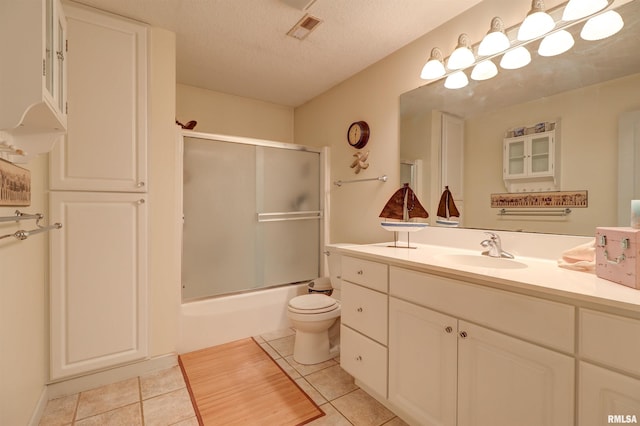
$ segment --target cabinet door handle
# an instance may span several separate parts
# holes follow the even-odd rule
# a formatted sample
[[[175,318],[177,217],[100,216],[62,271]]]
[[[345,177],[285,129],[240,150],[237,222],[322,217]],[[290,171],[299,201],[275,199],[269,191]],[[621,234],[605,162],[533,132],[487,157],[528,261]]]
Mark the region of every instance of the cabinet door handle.
[[[452,333],[453,329],[451,326],[447,326],[445,329],[446,332],[448,333]]]
[[[358,275],[363,275],[363,270],[360,270],[358,271],[357,272]]]
[[[140,205],[144,204],[145,203],[145,199],[139,199],[138,201],[137,199],[137,204]]]
[[[468,335],[466,331],[463,331],[459,333],[460,337],[462,338],[466,338]]]
[[[359,362],[362,361],[362,357],[359,355],[354,359]]]
[[[137,183],[137,187],[140,188],[144,187],[145,186],[145,182],[140,181],[140,182]]]
[[[357,312],[363,312],[363,308],[362,307],[358,307],[360,308],[357,308]]]

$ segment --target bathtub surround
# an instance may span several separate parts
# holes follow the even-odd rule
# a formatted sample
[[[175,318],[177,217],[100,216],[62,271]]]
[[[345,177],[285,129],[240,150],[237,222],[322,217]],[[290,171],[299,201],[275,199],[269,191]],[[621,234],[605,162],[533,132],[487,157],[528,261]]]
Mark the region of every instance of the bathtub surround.
[[[179,356],[180,365],[200,423],[205,425],[250,424],[276,424],[284,426],[303,424],[325,415],[311,399],[258,344],[254,339],[249,338],[185,354]]]

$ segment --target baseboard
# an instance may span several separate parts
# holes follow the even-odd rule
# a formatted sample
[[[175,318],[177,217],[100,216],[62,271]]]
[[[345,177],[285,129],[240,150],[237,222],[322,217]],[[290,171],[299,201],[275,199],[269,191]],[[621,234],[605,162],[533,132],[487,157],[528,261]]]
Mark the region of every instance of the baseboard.
[[[29,421],[27,426],[38,426],[43,413],[46,407],[49,397],[48,387],[45,385],[43,389]]]
[[[130,378],[140,376],[155,371],[169,368],[178,365],[177,354],[168,354],[133,363],[85,375],[47,384],[47,399],[49,400],[77,393]]]

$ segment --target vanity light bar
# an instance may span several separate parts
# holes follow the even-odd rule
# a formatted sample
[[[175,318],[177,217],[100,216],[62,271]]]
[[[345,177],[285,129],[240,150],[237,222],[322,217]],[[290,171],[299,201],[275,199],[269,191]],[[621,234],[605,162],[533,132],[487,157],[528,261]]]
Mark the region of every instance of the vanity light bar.
[[[510,47],[503,51],[489,55],[483,56],[478,54],[479,47],[482,41],[474,44],[470,47],[475,57],[475,62],[471,63],[468,67],[474,67],[480,63],[497,57],[519,48],[526,48],[523,46],[534,41],[539,40],[556,33],[600,15],[612,10],[613,0],[607,0],[607,6],[595,14],[586,16],[572,21],[564,21],[562,18],[564,10],[569,3],[568,1],[548,10],[547,13],[552,17],[556,27],[544,34],[525,41],[518,40],[517,34],[521,23],[504,30],[504,32],[510,41]],[[434,81],[443,77],[447,78],[451,75],[457,73],[465,71],[458,69],[445,69],[443,73],[433,74],[430,75],[423,72],[428,68],[427,65],[436,60],[445,64],[448,63],[450,57],[444,58],[436,57],[432,54],[426,64],[421,75],[421,79]],[[494,27],[492,19],[492,29]]]

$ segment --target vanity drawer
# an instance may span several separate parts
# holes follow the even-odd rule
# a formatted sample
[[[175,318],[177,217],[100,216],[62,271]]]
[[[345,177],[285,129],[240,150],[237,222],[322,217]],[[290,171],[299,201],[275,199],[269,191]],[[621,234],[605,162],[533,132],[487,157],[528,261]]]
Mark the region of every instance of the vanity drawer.
[[[534,342],[552,347],[568,353],[574,353],[574,340],[575,308],[569,305],[459,281],[400,268],[392,267],[390,271],[390,295],[464,319]]]
[[[350,283],[344,282],[341,291],[341,321],[352,328],[385,345],[387,344],[388,304],[387,302],[388,296],[384,294]]]
[[[630,373],[640,376],[640,320],[620,316],[586,309],[579,309],[579,353],[582,358],[602,363],[609,366],[621,369]]]
[[[347,256],[343,256],[342,261],[342,279],[368,287],[386,293],[388,290],[388,266],[385,264],[360,259]]]
[[[341,326],[340,363],[342,368],[364,384],[369,387],[381,396],[387,398],[387,348],[371,340],[348,327],[343,324]]]

